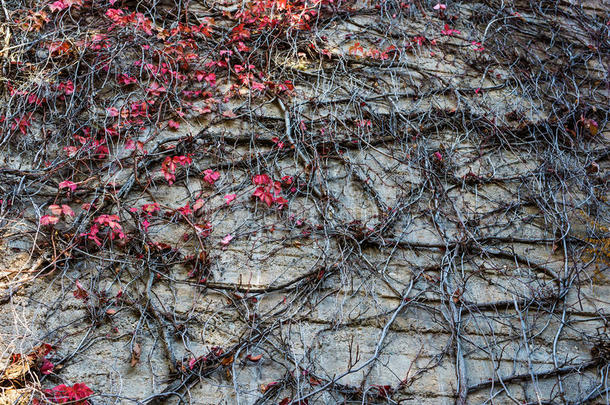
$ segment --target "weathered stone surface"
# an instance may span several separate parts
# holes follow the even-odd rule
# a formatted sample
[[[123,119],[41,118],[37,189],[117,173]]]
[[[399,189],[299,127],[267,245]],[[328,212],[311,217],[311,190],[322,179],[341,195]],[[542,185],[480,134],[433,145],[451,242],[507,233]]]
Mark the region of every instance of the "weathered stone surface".
[[[97,393],[91,403],[252,404],[302,404],[381,403],[436,404],[582,403],[607,403],[610,280],[603,245],[608,239],[608,184],[607,65],[607,2],[525,2],[447,3],[447,11],[434,10],[435,2],[358,1],[311,32],[301,33],[261,59],[276,75],[294,80],[296,91],[289,97],[266,94],[232,100],[221,107],[241,114],[235,119],[186,116],[178,130],[159,129],[154,141],[172,148],[148,148],[159,161],[138,171],[141,177],[121,200],[113,187],[130,181],[133,168],[120,164],[131,155],[123,145],[75,199],[76,226],[50,230],[31,220],[61,198],[55,185],[25,182],[31,190],[17,201],[24,188],[12,178],[0,190],[17,202],[9,214],[0,200],[2,236],[0,259],[0,371],[11,362],[11,355],[27,352],[44,341],[57,347],[51,358],[58,366],[51,376],[36,375],[36,388],[85,382]],[[92,191],[120,217],[130,242],[105,240],[107,250],[76,242],[77,235],[87,231],[80,199]],[[295,183],[280,188],[287,201],[281,209],[253,197],[256,174],[268,174],[274,181],[290,175]],[[171,150],[194,154],[192,164],[177,168],[175,183],[171,187],[158,167]],[[0,176],[13,171],[43,171],[33,157],[16,159],[2,149]],[[398,46],[386,59],[354,55],[355,42],[368,49]],[[154,202],[160,205],[145,233],[137,209]],[[213,13],[205,5],[188,3],[192,15],[218,15],[235,5],[219,4]],[[600,133],[592,137],[582,129],[584,116],[598,119]],[[213,186],[203,179],[202,171],[211,167],[222,174]],[[201,199],[203,207],[182,217],[178,209]],[[321,40],[329,54],[321,57],[310,49]],[[446,23],[462,32],[458,35],[439,34]],[[88,296],[78,298],[77,280]],[[237,194],[229,205],[224,197]]]

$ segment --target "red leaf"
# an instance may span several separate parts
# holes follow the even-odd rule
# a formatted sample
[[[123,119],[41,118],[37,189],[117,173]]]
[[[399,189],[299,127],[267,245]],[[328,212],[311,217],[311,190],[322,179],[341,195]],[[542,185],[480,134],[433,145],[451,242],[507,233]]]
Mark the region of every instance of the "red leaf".
[[[42,365],[40,366],[40,370],[42,374],[46,375],[50,374],[53,370],[54,366],[55,365],[48,360],[49,359],[44,358],[43,361]]]
[[[147,92],[151,94],[151,95],[158,96],[162,93],[166,92],[166,88],[162,86],[155,82],[153,82],[149,88],[148,87]]]
[[[349,53],[355,55],[359,53],[363,53],[364,51],[364,49],[359,42],[355,42],[349,49]]]
[[[204,201],[201,199],[197,199],[193,205],[192,208],[193,211],[197,211],[198,210],[204,206]]]
[[[229,204],[236,198],[236,194],[228,194],[224,196],[225,200],[226,200],[227,204]]]
[[[55,204],[51,205],[50,204],[49,208],[54,215],[61,215],[62,210],[60,206]]]
[[[107,110],[109,116],[112,117],[117,117],[119,114],[119,110],[115,107],[109,107]]]
[[[77,184],[71,181],[67,180],[63,181],[64,182],[59,183],[59,189],[68,188],[72,191],[72,192],[76,190],[77,186]]]
[[[62,1],[60,0],[54,2],[49,5],[49,8],[51,12],[60,11],[65,9],[69,7],[69,6]]]
[[[58,217],[47,215],[45,215],[40,218],[40,224],[43,225],[53,225],[58,223],[59,219]]]
[[[378,396],[382,398],[389,398],[389,397],[394,390],[393,390],[392,386],[388,385],[372,385],[372,387],[377,389],[378,391]]]
[[[452,36],[456,34],[460,34],[461,32],[458,30],[453,29],[447,24],[446,25],[445,23],[443,31],[442,29],[440,34],[448,36]]]
[[[253,178],[253,183],[256,185],[270,184],[271,182],[271,180],[267,174],[258,174],[260,175],[255,175]]]
[[[181,125],[177,122],[173,120],[169,120],[168,124],[170,128],[175,129],[173,130],[178,130],[180,126]]]
[[[94,393],[88,386],[82,383],[77,383],[70,387],[63,384],[59,385],[53,388],[43,390],[47,400],[57,404],[69,403],[77,405],[89,405],[89,401],[85,400]]]
[[[249,361],[256,362],[260,361],[262,359],[263,355],[261,354],[257,355],[249,355],[246,357]]]
[[[288,202],[286,199],[280,196],[275,198],[275,202],[281,206],[282,206]]]
[[[191,214],[192,212],[190,207],[188,203],[185,206],[178,208],[178,210],[183,216],[187,216]]]
[[[157,203],[153,203],[151,204],[144,204],[142,207],[142,211],[147,214],[150,215],[160,210],[160,205]]]
[[[61,214],[73,217],[75,215],[72,209],[68,205],[62,204],[61,209]]]
[[[120,74],[117,80],[119,84],[123,85],[127,85],[132,84],[137,82],[137,79],[134,77],[130,76],[127,74]]]
[[[74,297],[85,300],[87,299],[89,294],[88,293],[83,287],[81,283],[80,283],[78,279],[75,284],[77,289],[73,292]]]
[[[194,366],[198,359],[197,358],[193,358],[189,360],[188,365],[190,370],[192,370]]]
[[[230,245],[229,244],[230,242],[233,238],[234,237],[230,234],[228,234],[222,239],[220,243],[224,246]],[[256,361],[258,360],[254,360],[252,361]],[[249,356],[248,357],[250,360]]]
[[[219,171],[214,171],[210,169],[206,169],[204,172],[204,181],[212,185],[219,179],[220,175]]]

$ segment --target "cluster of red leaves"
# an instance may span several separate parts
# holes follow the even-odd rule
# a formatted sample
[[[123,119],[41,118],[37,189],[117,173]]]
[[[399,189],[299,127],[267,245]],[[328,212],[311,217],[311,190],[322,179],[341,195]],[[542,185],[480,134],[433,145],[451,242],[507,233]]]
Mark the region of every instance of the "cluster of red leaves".
[[[144,143],[141,141],[134,141],[133,139],[129,138],[128,138],[125,143],[125,149],[128,150],[136,150],[140,152],[145,155],[149,152],[144,148]]]
[[[471,45],[475,48],[473,49],[479,52],[483,52],[485,49],[484,45],[483,47],[481,43],[482,42],[475,41],[471,41]]]
[[[274,181],[266,174],[254,175],[252,181],[254,185],[258,186],[252,195],[258,198],[270,208],[274,203],[279,205],[280,210],[288,201],[281,196],[282,188],[282,182],[278,181]],[[292,184],[292,177],[286,176],[282,179],[285,184]]]
[[[83,0],[58,0],[48,5],[51,12],[54,12],[64,10],[69,8],[73,6],[77,8],[83,5]]]
[[[34,11],[32,10],[27,10],[27,16],[22,19],[16,19],[15,23],[19,24],[19,27],[26,32],[39,31],[43,28],[46,23],[50,21],[47,13],[43,10]]]
[[[284,142],[280,141],[281,140],[277,137],[272,137],[271,140],[277,147],[279,149],[283,149],[285,146]]]
[[[27,135],[28,127],[30,127],[32,118],[32,114],[31,112],[14,119],[13,123],[11,125],[11,131],[18,129],[23,135]]]
[[[123,10],[119,9],[113,9],[111,8],[107,10],[105,15],[114,22],[114,25],[123,27],[128,25],[133,24],[135,29],[139,29],[143,31],[148,35],[152,35],[152,21],[144,16],[144,14],[138,12],[127,13]],[[111,31],[114,27],[113,26],[109,28]]]
[[[154,214],[160,211],[160,205],[157,203],[152,203],[150,204],[145,204],[141,207],[141,211],[144,218],[141,222],[143,228],[147,232],[150,225],[150,220]],[[134,207],[130,208],[130,212],[134,213],[138,213],[138,209]]]
[[[203,199],[198,199],[191,205],[188,203],[184,205],[184,206],[177,209],[178,212],[184,216],[187,216],[197,211],[203,207],[204,203]]]
[[[54,350],[52,346],[47,343],[43,343],[38,346],[32,349],[25,357],[26,362],[35,366],[43,375],[47,375],[51,373],[55,367],[53,363],[45,357]],[[24,359],[23,355],[19,353],[11,354],[10,364],[17,364],[21,363]]]
[[[58,186],[59,189],[67,188],[72,192],[74,192],[77,188],[77,184],[69,180],[65,180],[61,182],[60,182]]]
[[[110,106],[108,112],[110,117],[116,117],[119,121],[105,129],[106,135],[117,137],[125,130],[131,129],[142,131],[144,122],[136,117],[148,118],[162,107],[155,99],[172,94],[179,94],[183,99],[174,112],[182,117],[188,110],[201,114],[209,114],[220,101],[214,98],[211,92],[192,86],[204,82],[209,90],[214,91],[220,76],[225,77],[224,71],[237,79],[229,87],[223,98],[226,103],[231,97],[255,91],[259,93],[268,92],[280,93],[293,91],[294,87],[290,81],[275,83],[267,79],[263,71],[258,71],[254,65],[242,62],[252,50],[248,44],[265,30],[309,29],[307,22],[317,14],[321,4],[328,4],[328,1],[278,0],[248,2],[245,9],[226,15],[239,23],[231,31],[229,39],[210,55],[211,59],[204,63],[201,59],[197,39],[212,36],[214,19],[205,19],[200,25],[180,24],[170,30],[157,26],[142,13],[130,12],[126,9],[108,8],[105,15],[111,22],[109,33],[119,28],[126,34],[133,30],[150,36],[156,33],[156,39],[162,41],[160,46],[152,43],[143,46],[144,56],[133,64],[134,69],[150,78],[149,84],[145,86],[146,100],[136,103],[140,106]],[[111,47],[113,40],[106,34],[97,34],[89,45],[90,49],[104,50]],[[115,73],[116,82],[122,86],[142,83],[141,79],[125,71]],[[175,181],[175,164],[183,164],[173,159],[165,159],[162,170],[170,185]],[[178,130],[181,123],[173,119],[168,122],[169,129]],[[185,100],[203,99],[203,106]],[[78,150],[71,146],[69,152],[72,156]],[[207,176],[204,180],[213,184],[213,178]],[[153,60],[147,60],[149,54]],[[109,64],[102,68],[111,68]],[[138,146],[143,150],[144,144]]]
[[[77,281],[76,279],[75,285],[76,289],[73,293],[74,297],[78,299],[86,300],[89,296],[88,292],[83,286],[78,279]]]
[[[204,178],[203,178],[205,182],[211,185],[214,185],[216,181],[220,178],[220,174],[218,171],[214,171],[211,169],[207,169],[202,173],[204,174]]]
[[[224,350],[220,347],[215,346],[212,347],[207,355],[203,355],[198,357],[192,358],[188,361],[188,369],[192,371],[197,364],[204,364],[212,360],[216,359],[224,354]],[[183,363],[182,370],[186,372],[186,367]]]
[[[304,30],[311,30],[310,24],[317,15],[321,6],[329,4],[333,2],[332,0],[256,0],[249,3],[249,7],[239,11],[234,16],[244,23],[258,30],[267,29],[276,29],[287,30],[291,29]],[[241,33],[238,39],[242,40],[250,38],[246,33]]]
[[[211,233],[213,229],[213,225],[209,222],[205,222],[201,224],[195,224],[194,227],[201,238],[207,238]]]
[[[6,86],[11,96],[26,96],[27,104],[34,105],[38,106],[42,104],[42,102],[46,100],[46,98],[42,98],[38,96],[35,92],[31,92],[23,90],[16,90],[11,82],[6,82]],[[31,118],[31,114],[29,114],[29,118]]]
[[[461,32],[458,30],[453,29],[447,24],[445,24],[443,29],[441,30],[441,34],[447,36],[459,35]]]
[[[48,206],[53,215],[45,215],[40,218],[40,225],[53,225],[58,223],[61,216],[67,216],[74,217],[74,212],[69,206],[64,204],[61,205],[55,204]]]
[[[92,240],[96,245],[101,246],[102,242],[98,236],[103,227],[107,229],[108,235],[112,241],[117,238],[124,239],[125,235],[120,224],[120,218],[116,215],[112,215],[104,214],[99,216],[94,220],[94,224],[90,227],[89,231],[85,233],[81,233],[80,236],[87,236],[87,239]]]
[[[43,390],[46,400],[54,404],[68,404],[68,403],[76,405],[89,405],[90,403],[87,399],[95,393],[84,383],[77,383],[71,386],[68,386],[64,384],[59,385],[52,388]],[[41,401],[35,401],[36,404],[41,404]]]
[[[69,157],[75,156],[80,151],[91,153],[95,157],[99,159],[105,159],[109,154],[109,149],[104,138],[93,136],[92,133],[91,128],[85,126],[81,131],[81,133],[77,133],[73,135],[73,139],[77,146],[65,146],[63,149]]]
[[[182,155],[180,156],[166,157],[162,164],[161,170],[165,178],[168,182],[171,187],[176,178],[175,176],[175,172],[177,165],[185,166],[192,163],[192,158],[188,155]]]
[[[368,57],[375,60],[388,60],[391,54],[397,50],[396,46],[392,45],[388,46],[385,50],[381,50],[374,48],[368,49],[370,50],[365,50],[363,46],[359,42],[355,42],[349,49],[349,53],[355,56],[359,56]]]

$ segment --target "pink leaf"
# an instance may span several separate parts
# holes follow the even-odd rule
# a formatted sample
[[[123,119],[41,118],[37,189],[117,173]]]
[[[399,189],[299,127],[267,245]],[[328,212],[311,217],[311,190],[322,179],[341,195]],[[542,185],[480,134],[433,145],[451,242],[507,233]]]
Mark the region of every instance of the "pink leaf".
[[[224,246],[227,246],[233,238],[234,237],[230,234],[228,234],[222,239],[220,243]]]
[[[71,181],[67,180],[63,181],[64,182],[59,183],[59,189],[68,188],[72,191],[72,192],[76,190],[77,186],[77,184]]]
[[[264,91],[265,89],[265,85],[262,83],[254,81],[252,81],[251,86],[252,89],[260,91]]]
[[[69,7],[69,6],[62,1],[59,1],[59,0],[50,4],[49,7],[52,12],[59,11],[63,10]]]
[[[208,84],[212,87],[214,87],[216,84],[216,75],[213,73],[209,73],[209,74],[204,77],[204,78]]]
[[[61,207],[59,205],[53,204],[54,205],[50,205],[49,208],[54,215],[61,215],[62,211]]]
[[[445,23],[443,31],[442,29],[440,34],[448,36],[452,36],[456,34],[460,34],[461,32],[458,30],[453,29],[447,24],[446,25]]]
[[[192,213],[192,211],[188,203],[185,206],[178,208],[178,210],[182,215],[187,216]]]
[[[151,204],[144,204],[142,207],[142,211],[148,215],[152,215],[154,213],[158,211],[160,211],[160,205],[157,203],[153,203]]]
[[[53,225],[58,223],[59,219],[60,218],[53,216],[49,215],[45,215],[40,218],[40,224],[43,225]]]
[[[173,130],[178,130],[180,126],[181,125],[177,122],[173,120],[169,120],[168,124],[170,128],[175,129]]]
[[[40,366],[40,370],[42,374],[46,375],[50,374],[53,370],[54,366],[55,365],[48,360],[49,359],[44,358],[43,361],[42,365]]]
[[[218,171],[214,171],[210,169],[206,169],[204,172],[204,181],[212,185],[220,178],[220,174]]]
[[[137,82],[137,79],[127,74],[120,74],[117,80],[119,84],[123,85],[127,85],[132,84]],[[113,0],[115,1],[117,0]]]
[[[196,211],[203,207],[204,203],[205,202],[201,199],[197,199],[193,205],[192,208],[193,211]]]
[[[280,205],[280,208],[288,202],[286,199],[280,196],[281,197],[276,197],[274,201],[275,202]]]
[[[70,403],[82,405],[87,405],[90,403],[85,399],[94,394],[94,393],[88,386],[82,383],[77,383],[72,386],[67,386],[64,384],[59,385],[52,388],[43,390],[46,397],[46,402],[57,404]]]
[[[149,88],[148,87],[147,92],[155,96],[159,96],[162,93],[166,92],[166,88],[162,86],[155,82],[153,82]]]
[[[73,293],[74,297],[85,300],[87,299],[89,294],[88,293],[81,284],[78,279],[75,283],[76,287],[76,289]]]
[[[226,200],[227,204],[229,204],[236,198],[236,194],[228,194],[224,196],[225,200]]]
[[[258,174],[260,175],[255,175],[253,178],[253,183],[256,185],[270,184],[272,182],[271,181],[270,177],[266,174]]]
[[[196,358],[192,358],[191,360],[190,358],[188,365],[190,370],[192,370],[194,366],[198,359]]]
[[[74,217],[75,214],[74,213],[70,206],[64,204],[64,205],[61,206],[61,210],[62,214],[69,216]]]

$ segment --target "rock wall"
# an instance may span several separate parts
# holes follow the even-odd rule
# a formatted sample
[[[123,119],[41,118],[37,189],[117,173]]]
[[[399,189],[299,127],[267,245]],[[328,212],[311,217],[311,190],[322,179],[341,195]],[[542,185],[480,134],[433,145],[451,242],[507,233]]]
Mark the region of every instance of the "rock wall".
[[[0,344],[6,368],[1,385],[6,404],[19,392],[26,400],[58,384],[86,383],[94,392],[90,403],[294,404],[381,403],[458,404],[609,404],[608,271],[608,179],[610,133],[608,127],[608,4],[596,2],[449,2],[436,8],[434,2],[381,2],[324,5],[313,28],[281,37],[257,37],[263,56],[252,56],[253,63],[295,84],[290,95],[241,95],[218,105],[219,115],[187,114],[177,127],[141,135],[147,155],[139,158],[119,140],[93,171],[51,156],[61,151],[61,139],[41,140],[32,148],[14,135],[3,142],[2,233]],[[85,235],[95,221],[83,203],[98,204],[98,214],[118,215],[125,238],[103,239],[99,248]],[[53,345],[51,374],[41,373],[41,358],[34,359],[19,378],[8,375],[18,353],[24,356],[43,342]],[[214,15],[220,28],[220,11],[235,12],[236,4],[189,4],[192,19]],[[50,204],[67,204],[77,212],[51,227],[39,224]],[[161,170],[165,157],[189,155],[193,163],[176,166],[173,185]],[[79,188],[71,194],[57,187],[68,167]],[[51,164],[45,168],[37,154],[44,141],[60,146],[44,149]],[[269,204],[256,191],[269,186],[274,200]],[[230,90],[218,74],[218,96]],[[220,173],[217,180],[206,179],[206,169]],[[148,211],[144,204],[158,204],[159,210]],[[41,127],[57,125],[41,118]]]

